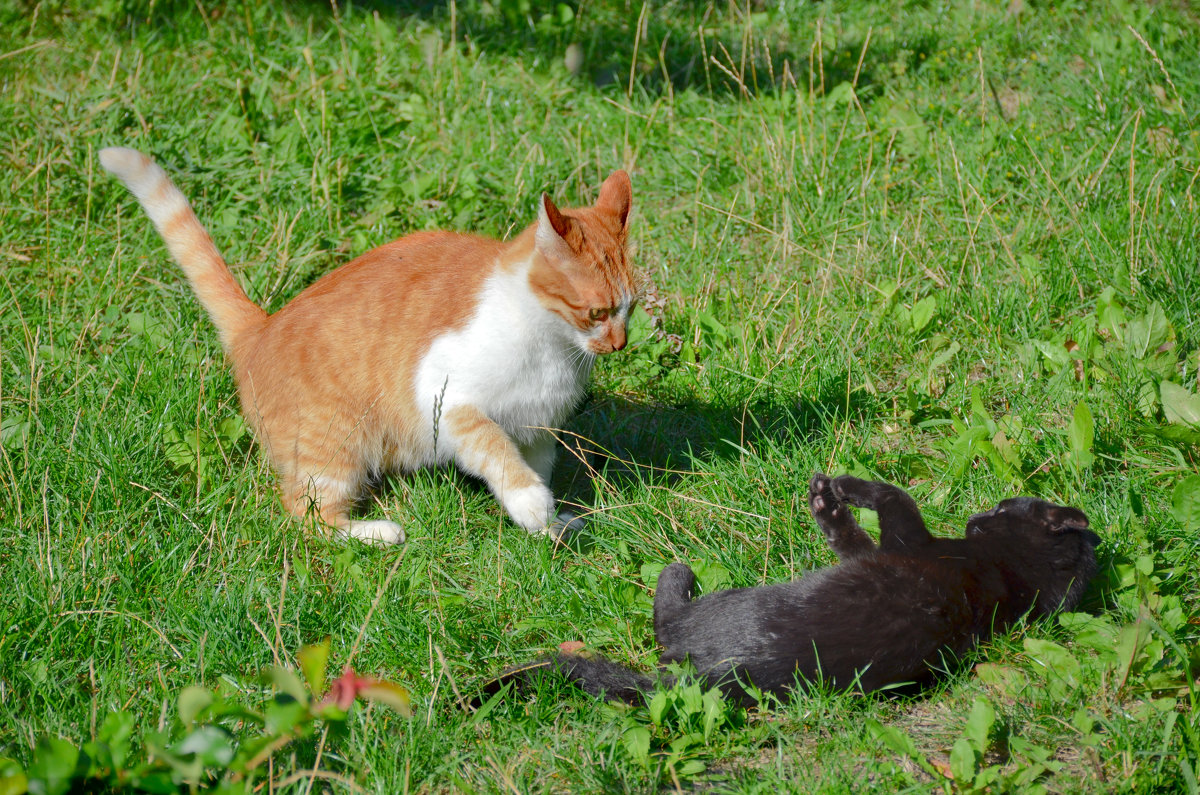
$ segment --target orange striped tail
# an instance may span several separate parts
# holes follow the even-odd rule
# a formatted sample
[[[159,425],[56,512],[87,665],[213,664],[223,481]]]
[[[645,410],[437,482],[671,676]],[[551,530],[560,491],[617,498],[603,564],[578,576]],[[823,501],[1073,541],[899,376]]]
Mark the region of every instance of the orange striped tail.
[[[266,317],[266,313],[250,300],[231,272],[208,234],[195,215],[188,201],[159,166],[148,156],[129,148],[113,147],[100,150],[99,157],[102,165],[121,180],[136,197],[164,240],[170,253],[183,269],[197,297],[214,322],[224,349],[228,352],[236,339],[244,330],[259,325]]]

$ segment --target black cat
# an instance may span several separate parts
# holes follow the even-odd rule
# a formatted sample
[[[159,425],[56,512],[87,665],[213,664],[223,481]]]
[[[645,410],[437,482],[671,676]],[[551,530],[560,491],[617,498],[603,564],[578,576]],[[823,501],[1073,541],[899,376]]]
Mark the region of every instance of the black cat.
[[[1006,499],[992,510],[969,517],[963,539],[932,538],[913,499],[897,486],[845,476],[832,479],[818,472],[810,483],[809,508],[841,564],[809,573],[790,583],[720,591],[692,600],[694,574],[686,564],[673,563],[662,571],[653,603],[656,640],[665,647],[659,664],[689,660],[706,684],[719,686],[729,698],[747,704],[755,703],[743,684],[780,696],[800,680],[823,681],[837,688],[858,687],[867,692],[898,683],[923,684],[994,632],[1003,630],[1025,615],[1042,616],[1077,605],[1096,569],[1094,549],[1100,542],[1082,511],[1027,497]],[[670,685],[671,675],[647,676],[608,660],[563,653],[509,670],[485,687],[485,695],[509,681],[525,682],[554,669],[590,693],[637,703],[660,682]],[[853,518],[847,504],[878,512],[881,540],[878,548]]]

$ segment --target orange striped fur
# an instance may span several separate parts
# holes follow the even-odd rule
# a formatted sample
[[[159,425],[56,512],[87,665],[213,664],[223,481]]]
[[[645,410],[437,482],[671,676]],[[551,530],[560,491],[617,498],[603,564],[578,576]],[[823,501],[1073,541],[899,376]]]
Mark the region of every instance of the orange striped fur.
[[[551,431],[568,417],[584,394],[593,357],[623,348],[636,285],[625,251],[632,186],[622,170],[606,179],[594,206],[562,211],[545,195],[539,201],[538,220],[509,242],[443,231],[418,232],[372,250],[327,274],[270,317],[247,297],[181,193],[152,159],[131,149],[109,148],[99,153],[103,166],[122,180],[142,204],[213,321],[234,369],[243,412],[277,471],[284,506],[299,518],[315,508],[322,521],[348,536],[376,542],[403,542],[404,530],[394,522],[353,520],[348,515],[366,480],[378,474],[452,462],[485,481],[514,520],[527,530],[553,532],[559,525],[548,484],[558,445]]]

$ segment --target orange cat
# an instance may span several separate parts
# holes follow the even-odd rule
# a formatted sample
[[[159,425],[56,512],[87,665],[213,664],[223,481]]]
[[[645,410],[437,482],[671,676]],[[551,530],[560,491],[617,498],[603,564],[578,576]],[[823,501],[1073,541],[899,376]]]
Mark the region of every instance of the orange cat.
[[[380,473],[455,462],[462,470],[484,480],[516,523],[530,532],[557,532],[561,527],[548,484],[558,447],[550,428],[560,426],[583,396],[595,356],[624,348],[627,318],[635,298],[635,282],[625,251],[632,187],[625,171],[615,171],[603,184],[595,206],[561,212],[545,194],[539,203],[538,220],[509,242],[450,232],[418,232],[372,250],[321,278],[272,316],[250,301],[178,189],[150,158],[129,148],[102,149],[100,162],[134,193],[164,239],[212,319],[233,366],[243,412],[279,474],[283,505],[300,518],[312,507],[344,536],[385,543],[402,543],[405,532],[395,522],[351,520],[348,513],[366,480]]]

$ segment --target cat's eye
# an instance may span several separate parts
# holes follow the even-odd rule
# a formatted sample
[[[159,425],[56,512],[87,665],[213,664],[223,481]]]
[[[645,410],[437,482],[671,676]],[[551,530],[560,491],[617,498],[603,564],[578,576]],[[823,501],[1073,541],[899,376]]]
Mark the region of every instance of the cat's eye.
[[[606,308],[594,308],[589,311],[589,319],[596,322],[606,320],[610,314],[610,310]]]

